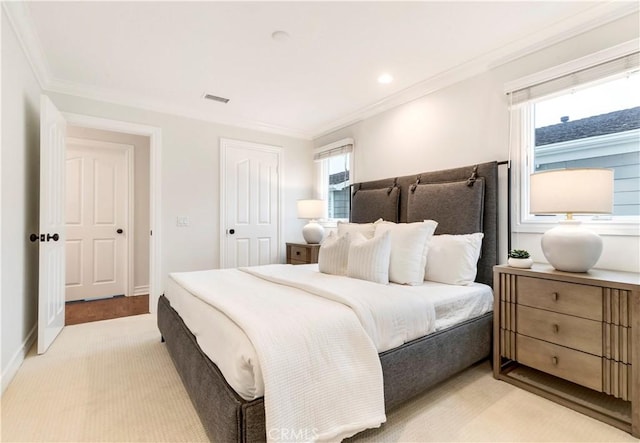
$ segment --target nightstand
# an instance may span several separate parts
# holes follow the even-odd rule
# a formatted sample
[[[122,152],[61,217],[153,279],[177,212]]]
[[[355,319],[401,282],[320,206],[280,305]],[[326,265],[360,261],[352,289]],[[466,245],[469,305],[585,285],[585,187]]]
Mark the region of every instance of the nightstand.
[[[629,432],[636,437],[640,436],[640,274],[592,269],[587,273],[570,273],[558,271],[549,266],[534,264],[533,269],[520,269],[502,265],[494,267],[494,377],[503,380]]]
[[[286,264],[310,264],[317,263],[320,246],[319,244],[288,243],[286,243]]]

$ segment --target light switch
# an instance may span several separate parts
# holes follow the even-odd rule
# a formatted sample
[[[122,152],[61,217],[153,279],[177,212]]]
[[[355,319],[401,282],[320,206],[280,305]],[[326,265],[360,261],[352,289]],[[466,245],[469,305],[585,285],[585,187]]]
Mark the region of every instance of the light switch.
[[[189,226],[190,221],[188,216],[177,216],[176,226],[179,227],[185,227]]]

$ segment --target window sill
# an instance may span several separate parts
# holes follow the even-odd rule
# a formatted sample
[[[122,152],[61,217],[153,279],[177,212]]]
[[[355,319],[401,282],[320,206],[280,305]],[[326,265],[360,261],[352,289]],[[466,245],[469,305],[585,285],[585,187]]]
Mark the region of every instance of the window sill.
[[[640,237],[640,222],[636,221],[618,221],[618,222],[607,220],[609,221],[582,221],[582,226],[593,231],[598,234],[608,236],[621,236]],[[541,221],[526,220],[512,225],[512,232],[521,233],[535,233],[542,234],[557,225],[557,220]]]

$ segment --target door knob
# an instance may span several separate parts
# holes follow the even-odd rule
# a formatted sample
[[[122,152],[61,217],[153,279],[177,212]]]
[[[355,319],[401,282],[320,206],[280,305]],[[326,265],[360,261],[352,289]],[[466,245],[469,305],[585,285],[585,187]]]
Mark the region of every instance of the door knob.
[[[117,229],[116,231],[118,234],[122,234],[123,233],[123,229],[119,229],[121,228]]]
[[[40,234],[40,235],[32,233],[29,238],[31,242],[35,242],[39,240],[42,242],[54,240],[52,241],[57,241],[61,238],[60,237],[58,233],[54,233],[53,235],[48,233],[46,234]]]
[[[235,230],[233,229],[231,229],[228,231],[230,235],[231,235],[235,234]]]

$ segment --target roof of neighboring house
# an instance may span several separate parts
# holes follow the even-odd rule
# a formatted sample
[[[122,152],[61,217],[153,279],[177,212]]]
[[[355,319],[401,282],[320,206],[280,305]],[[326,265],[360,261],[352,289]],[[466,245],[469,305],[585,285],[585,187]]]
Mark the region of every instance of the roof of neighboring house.
[[[341,172],[329,175],[329,185],[339,184],[345,182],[349,180],[349,171],[341,171]]]
[[[571,140],[621,132],[640,128],[640,106],[632,108],[572,121],[556,124],[535,129],[535,146],[546,145]]]

